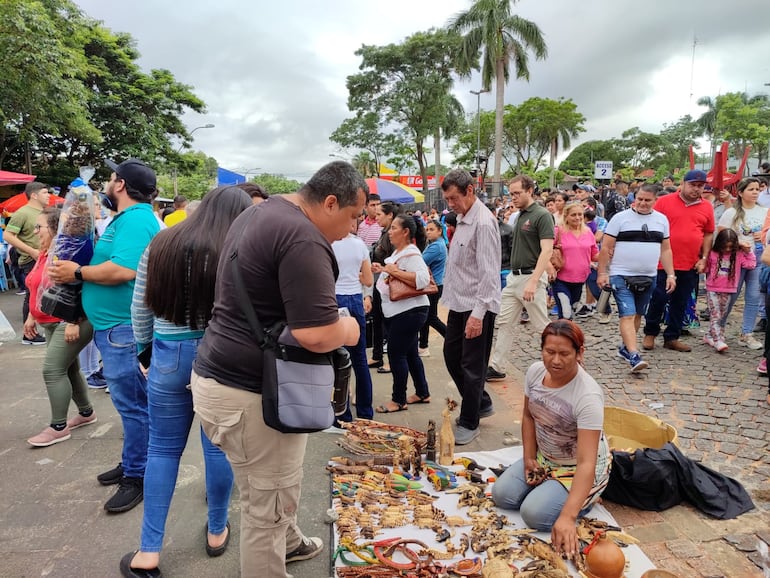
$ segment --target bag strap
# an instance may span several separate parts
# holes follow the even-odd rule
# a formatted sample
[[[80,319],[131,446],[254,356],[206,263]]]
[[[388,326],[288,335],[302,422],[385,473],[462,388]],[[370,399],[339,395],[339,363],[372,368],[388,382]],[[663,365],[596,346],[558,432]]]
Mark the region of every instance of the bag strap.
[[[253,332],[257,339],[258,346],[262,349],[274,346],[285,325],[285,321],[279,321],[272,327],[266,331],[261,324],[251,303],[240,269],[238,261],[238,248],[247,227],[244,226],[235,243],[235,247],[229,258],[232,270],[234,283],[237,297],[242,310]]]

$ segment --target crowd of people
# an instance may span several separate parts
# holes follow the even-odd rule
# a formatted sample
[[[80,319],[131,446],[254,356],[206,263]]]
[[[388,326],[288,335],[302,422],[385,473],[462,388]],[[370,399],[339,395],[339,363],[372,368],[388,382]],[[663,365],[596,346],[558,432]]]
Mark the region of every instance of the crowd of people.
[[[110,166],[112,175],[95,205],[108,208],[89,264],[45,259],[58,227],[59,210],[47,207],[48,188],[39,182],[26,185],[28,204],[11,218],[5,231],[24,277],[24,340],[47,345],[43,374],[51,406],[51,423],[28,442],[42,448],[71,438],[71,430],[97,422],[83,369],[98,373],[121,418],[125,438],[119,464],[96,477],[100,484],[118,486],[104,507],[111,513],[126,512],[145,500],[140,546],[119,561],[122,576],[159,576],[160,551],[179,466],[195,413],[200,417],[208,506],[204,548],[210,557],[222,555],[230,540],[228,507],[234,482],[241,499],[241,575],[286,576],[286,564],[318,555],[323,540],[303,535],[297,518],[307,434],[284,434],[265,424],[261,402],[263,358],[236,286],[242,276],[249,302],[265,327],[284,319],[291,337],[307,351],[325,353],[344,346],[350,351],[355,381],[353,398],[336,423],[408,410],[409,405],[432,402],[423,359],[431,355],[430,330],[440,337],[444,364],[462,400],[454,431],[456,445],[468,445],[480,435],[481,421],[496,412],[485,382],[505,379],[513,342],[524,332],[538,336],[543,358],[527,371],[522,427],[525,456],[494,485],[493,499],[499,506],[520,509],[529,526],[550,531],[556,547],[569,554],[578,547],[573,522],[593,505],[607,481],[609,459],[603,433],[602,388],[581,368],[585,338],[575,321],[598,313],[600,323],[611,322],[610,303],[596,304],[602,293],[612,294],[619,325],[618,356],[636,373],[648,367],[641,350],[651,350],[662,331],[664,348],[685,354],[693,349],[683,338],[704,280],[709,328],[703,341],[720,353],[731,345],[724,325],[741,290],[746,297],[739,345],[761,349],[754,330],[763,329],[765,356],[757,370],[765,373],[769,344],[760,264],[770,265],[766,184],[761,178],[745,178],[735,192],[709,190],[705,172],[691,169],[677,186],[671,178],[660,184],[615,182],[604,190],[578,184],[568,191],[541,191],[526,174],[511,178],[504,196],[485,206],[469,172],[450,170],[441,184],[446,210],[411,211],[368,192],[366,182],[350,164],[337,161],[325,165],[295,194],[270,197],[255,183],[215,188],[194,206],[180,195],[165,219],[152,210],[157,185],[153,169],[135,158]],[[83,319],[67,323],[40,311],[37,295],[43,283],[82,284]],[[371,369],[392,376],[390,399],[374,404]],[[533,483],[530,475],[540,468],[564,470],[559,482]],[[79,413],[67,420],[70,399]],[[93,371],[95,349],[103,361]]]

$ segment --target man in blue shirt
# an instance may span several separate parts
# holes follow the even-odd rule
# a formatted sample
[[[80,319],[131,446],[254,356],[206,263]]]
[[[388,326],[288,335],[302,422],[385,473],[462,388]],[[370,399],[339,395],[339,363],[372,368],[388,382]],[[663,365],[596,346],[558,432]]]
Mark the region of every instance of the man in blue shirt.
[[[94,339],[103,359],[103,373],[108,385],[112,401],[121,417],[124,431],[122,462],[115,468],[96,477],[102,485],[120,484],[117,492],[104,506],[107,511],[115,513],[129,511],[143,500],[143,483],[149,433],[146,379],[139,369],[130,311],[136,270],[141,256],[154,235],[159,231],[159,224],[153,213],[151,203],[156,191],[156,175],[152,169],[137,159],[128,159],[119,165],[106,161],[113,172],[106,188],[106,198],[118,212],[99,239],[89,266],[81,266],[71,261],[56,261],[49,269],[49,277],[56,283],[83,282],[82,301],[86,315],[94,327]]]

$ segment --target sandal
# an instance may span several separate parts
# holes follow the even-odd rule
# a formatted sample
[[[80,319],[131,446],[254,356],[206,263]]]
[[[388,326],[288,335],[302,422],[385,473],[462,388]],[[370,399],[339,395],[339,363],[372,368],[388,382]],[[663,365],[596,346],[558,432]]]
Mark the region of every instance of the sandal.
[[[385,405],[381,405],[375,408],[376,413],[391,413],[403,411],[408,410],[407,404],[396,404],[393,402],[397,407],[396,409],[391,409]]]
[[[369,360],[367,364],[369,368],[379,368],[383,367],[384,364],[383,360]]]
[[[421,396],[415,394],[415,395],[411,396],[407,398],[407,404],[426,404],[430,403],[430,395],[423,397],[419,397]]]
[[[381,366],[377,368],[377,373],[383,374],[387,374],[391,373],[391,367]]]
[[[162,575],[158,567],[151,569],[146,569],[134,568],[130,566],[131,563],[138,552],[139,551],[133,551],[125,555],[121,560],[119,566],[121,574],[124,578],[162,578]]]

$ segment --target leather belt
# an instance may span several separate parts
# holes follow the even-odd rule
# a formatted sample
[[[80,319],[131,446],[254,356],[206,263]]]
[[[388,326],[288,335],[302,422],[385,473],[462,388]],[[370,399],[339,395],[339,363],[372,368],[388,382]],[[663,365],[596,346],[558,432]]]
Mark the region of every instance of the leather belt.
[[[510,274],[517,275],[529,275],[533,273],[534,269],[512,269]]]

